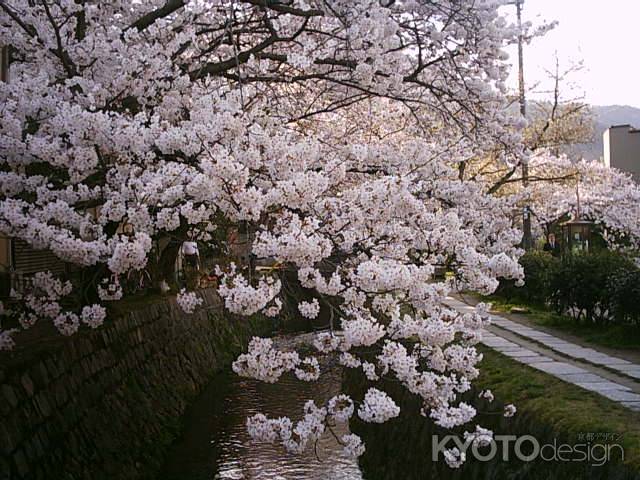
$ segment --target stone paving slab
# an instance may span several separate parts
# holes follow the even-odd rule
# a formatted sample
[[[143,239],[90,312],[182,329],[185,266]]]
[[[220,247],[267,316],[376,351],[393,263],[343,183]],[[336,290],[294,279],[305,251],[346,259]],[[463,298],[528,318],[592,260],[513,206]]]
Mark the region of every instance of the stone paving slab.
[[[491,315],[492,324],[498,328],[486,333],[483,338],[482,343],[521,363],[532,367],[589,391],[597,393],[635,411],[640,411],[640,394],[635,392],[629,387],[603,377],[589,370],[564,361],[560,361],[545,354],[545,348],[575,360],[622,373],[629,377],[640,379],[640,365],[598,351],[592,348],[585,347],[557,338],[552,335],[518,323],[496,315]],[[524,339],[540,344],[542,351],[538,351],[533,347],[526,346],[501,336],[500,329],[508,331]],[[451,307],[461,311],[471,311],[475,308],[450,297],[447,301]],[[640,391],[640,386],[635,390]]]
[[[566,381],[577,384],[580,383],[596,383],[609,382],[609,380],[599,375],[592,373],[571,373],[569,374],[559,374],[558,377]],[[630,390],[630,388],[616,383],[620,389]]]
[[[515,343],[499,337],[489,337],[485,336],[482,341],[485,344],[492,347],[507,347],[520,346]]]
[[[537,369],[553,375],[568,374],[584,374],[588,373],[587,370],[575,366],[564,362],[554,361],[550,362],[537,362],[530,364],[530,366]]]
[[[624,401],[627,402],[632,401],[636,401],[640,402],[640,394],[635,393],[627,391],[619,390],[609,390],[600,392],[598,392],[602,395],[613,400],[620,402]]]
[[[492,348],[502,350],[507,350],[511,349],[511,350],[515,349],[520,348],[520,346],[516,344],[509,344],[501,342],[483,340],[482,343]]]
[[[629,372],[636,373],[640,372],[640,365],[631,363],[632,362],[628,362],[624,364],[618,364],[616,365],[616,369],[623,372]]]
[[[595,392],[604,394],[603,392],[611,391],[612,390],[621,391],[621,385],[614,382],[604,380],[606,381],[592,382],[575,382],[575,385],[579,386],[587,390],[593,391]],[[623,391],[629,391],[628,389]]]
[[[547,333],[542,332],[538,330],[532,330],[531,337],[534,338],[546,338],[550,339],[555,338],[551,335],[550,335]]]
[[[503,353],[508,356],[513,357],[532,357],[536,356],[536,353],[530,350],[521,348],[522,349],[516,350],[508,350],[501,353]]]
[[[492,348],[498,350],[503,353],[512,352],[517,352],[522,351],[523,347],[517,344],[513,344],[515,345],[503,345],[493,346]],[[534,355],[534,352],[529,353]]]
[[[513,357],[513,359],[521,363],[523,363],[529,365],[532,363],[551,362],[555,361],[554,360],[548,357],[543,356],[538,354],[531,356]]]
[[[634,411],[640,411],[640,402],[627,402],[623,401],[622,404],[624,406]]]
[[[600,363],[618,367],[617,370],[621,371],[625,371],[623,367],[626,365],[628,366],[635,365],[628,361],[618,358],[609,356],[600,357]]]

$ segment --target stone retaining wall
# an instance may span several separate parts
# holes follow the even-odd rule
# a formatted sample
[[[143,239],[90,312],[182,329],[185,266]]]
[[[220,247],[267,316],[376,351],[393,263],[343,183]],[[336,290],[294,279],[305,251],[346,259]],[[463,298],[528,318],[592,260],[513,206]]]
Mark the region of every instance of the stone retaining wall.
[[[180,430],[180,418],[188,403],[216,372],[227,366],[253,334],[264,334],[270,325],[264,318],[240,319],[222,313],[218,300],[212,292],[202,291],[205,306],[193,315],[185,315],[172,300],[156,302],[113,320],[99,329],[78,334],[68,339],[55,339],[53,347],[0,356],[0,479],[94,480],[107,479],[113,480],[153,478],[160,467],[167,447]]]

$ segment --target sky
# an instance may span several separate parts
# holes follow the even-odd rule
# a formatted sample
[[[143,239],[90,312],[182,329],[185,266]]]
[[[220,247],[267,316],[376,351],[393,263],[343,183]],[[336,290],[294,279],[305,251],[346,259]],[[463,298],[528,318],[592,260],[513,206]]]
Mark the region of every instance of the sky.
[[[581,70],[571,74],[561,87],[561,92],[566,99],[583,97],[586,102],[595,105],[629,105],[640,108],[640,0],[524,0],[523,20],[538,25],[546,21],[558,20],[558,25],[544,36],[535,39],[524,48],[525,82],[528,88],[536,84],[538,91],[550,90],[551,86],[546,70],[555,71],[555,55],[557,51],[561,71],[581,62],[583,66]],[[515,87],[517,80],[517,49],[509,48],[510,59],[514,66],[510,84]],[[507,7],[513,10],[513,21],[515,22],[515,7]]]

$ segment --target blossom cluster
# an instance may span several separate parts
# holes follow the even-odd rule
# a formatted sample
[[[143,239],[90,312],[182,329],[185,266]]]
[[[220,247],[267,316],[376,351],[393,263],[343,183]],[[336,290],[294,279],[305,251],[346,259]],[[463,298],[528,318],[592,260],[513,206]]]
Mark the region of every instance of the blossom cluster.
[[[323,434],[326,428],[328,417],[327,408],[318,408],[312,400],[305,402],[304,409],[304,415],[302,419],[294,424],[290,419],[283,417],[276,419],[270,419],[259,413],[247,419],[247,429],[251,437],[256,440],[281,443],[287,451],[295,453],[302,453],[306,448]],[[348,434],[341,437],[345,454],[356,457],[364,453],[364,447],[360,438],[354,434]]]
[[[306,318],[313,319],[317,317],[320,311],[320,306],[318,300],[315,298],[310,302],[303,301],[298,304],[298,308],[301,314]]]
[[[263,309],[268,308],[268,304],[273,301],[277,301],[278,312],[281,304],[275,297],[281,289],[281,282],[273,277],[269,276],[260,279],[257,286],[251,285],[247,279],[241,274],[236,271],[235,264],[232,264],[228,273],[223,272],[220,268],[216,269],[221,278],[221,283],[217,291],[224,300],[226,308],[230,311],[238,314],[251,315]]]
[[[239,356],[234,362],[232,366],[234,372],[242,376],[258,379],[270,383],[276,383],[284,373],[293,371],[299,379],[307,381],[316,380],[320,374],[320,367],[316,358],[312,357],[300,358],[296,351],[281,351],[275,348],[272,340],[254,337],[249,344],[247,353]]]
[[[194,313],[198,306],[199,306],[203,303],[203,299],[199,297],[195,292],[187,292],[186,289],[182,289],[176,298],[176,301],[180,307],[185,313],[189,314]]]
[[[312,400],[306,402],[303,409],[304,415],[302,419],[295,423],[286,417],[271,419],[260,413],[254,415],[247,419],[247,431],[254,440],[281,443],[288,452],[301,453],[324,433],[327,427],[334,422],[347,422],[353,413],[354,409],[353,401],[345,394],[330,398],[326,407],[319,408]],[[360,437],[352,433],[343,435],[339,440],[343,447],[343,451],[346,456],[357,457],[364,453],[365,447]]]
[[[82,322],[93,329],[103,324],[106,317],[106,310],[103,306],[96,304],[84,306],[80,314],[65,310],[62,303],[63,299],[72,293],[72,283],[68,281],[64,282],[48,271],[35,273],[24,292],[12,292],[13,301],[21,301],[23,309],[11,313],[16,314],[21,327],[25,329],[32,328],[40,319],[49,319],[61,334],[68,336],[77,332]],[[3,345],[5,349],[13,348],[14,344],[11,338],[17,331],[5,333]]]
[[[363,421],[373,423],[383,423],[390,419],[398,416],[401,410],[394,401],[384,392],[372,387],[366,393],[363,401],[361,405],[358,409],[358,415]]]

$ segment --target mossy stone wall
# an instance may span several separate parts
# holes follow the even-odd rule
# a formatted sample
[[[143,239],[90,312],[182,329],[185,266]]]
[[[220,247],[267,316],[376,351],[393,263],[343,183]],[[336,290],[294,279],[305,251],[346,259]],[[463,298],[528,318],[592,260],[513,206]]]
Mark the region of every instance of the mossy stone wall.
[[[253,335],[264,334],[270,329],[270,322],[263,318],[239,318],[223,313],[219,300],[212,291],[200,291],[205,301],[203,308],[191,315],[184,314],[172,299],[155,302],[111,320],[99,329],[78,334],[45,349],[0,356],[0,479],[109,480],[154,478],[161,465],[167,447],[179,432],[181,416],[188,404],[216,373],[226,367]]]

